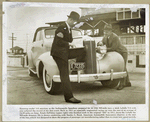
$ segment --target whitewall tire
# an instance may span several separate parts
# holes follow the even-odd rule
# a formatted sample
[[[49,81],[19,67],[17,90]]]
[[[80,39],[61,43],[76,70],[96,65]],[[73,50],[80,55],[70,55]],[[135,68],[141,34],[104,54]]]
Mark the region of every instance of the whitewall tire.
[[[53,81],[52,77],[48,74],[46,69],[45,68],[44,66],[43,71],[43,79],[44,87],[47,93],[51,94],[53,94],[51,95],[56,94],[57,91],[60,90],[60,83],[57,83]]]

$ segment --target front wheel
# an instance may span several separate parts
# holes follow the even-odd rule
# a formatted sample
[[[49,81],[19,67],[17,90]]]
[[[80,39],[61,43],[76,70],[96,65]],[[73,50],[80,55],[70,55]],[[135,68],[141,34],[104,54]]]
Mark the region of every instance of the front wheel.
[[[58,90],[59,92],[60,88],[61,84],[59,83],[54,82],[51,76],[50,76],[44,66],[43,71],[43,79],[44,87],[47,93],[48,93],[52,95],[56,94]]]
[[[121,79],[114,79],[113,81],[109,80],[101,81],[102,85],[105,87],[113,88],[117,86],[120,80]]]

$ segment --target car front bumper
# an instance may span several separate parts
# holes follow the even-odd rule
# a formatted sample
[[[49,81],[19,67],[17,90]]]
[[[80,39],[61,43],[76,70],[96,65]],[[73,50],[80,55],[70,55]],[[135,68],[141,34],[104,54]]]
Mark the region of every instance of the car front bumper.
[[[69,75],[71,83],[72,82],[76,82],[80,83],[81,82],[96,81],[96,80],[99,81],[110,80],[123,78],[127,76],[127,73],[125,72],[113,72],[113,71],[112,69],[110,73],[91,74],[81,74],[79,70],[77,75]],[[56,82],[61,82],[60,77],[59,75],[54,75],[53,77],[53,81]]]

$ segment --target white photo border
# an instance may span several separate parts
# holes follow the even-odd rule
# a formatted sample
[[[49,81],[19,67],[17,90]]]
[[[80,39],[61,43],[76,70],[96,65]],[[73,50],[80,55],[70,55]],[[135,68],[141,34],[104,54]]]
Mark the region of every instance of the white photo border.
[[[2,78],[2,115],[3,121],[31,121],[31,119],[21,120],[19,118],[19,108],[23,106],[24,107],[48,107],[52,107],[50,106],[56,107],[61,106],[63,105],[55,105],[57,104],[49,105],[45,105],[47,104],[41,105],[36,104],[34,105],[7,105],[7,57],[6,50],[8,37],[7,32],[7,7],[14,6],[16,6],[23,3],[26,5],[22,6],[17,6],[20,7],[66,7],[70,6],[77,7],[92,7],[107,8],[105,7],[112,8],[126,8],[124,7],[130,8],[128,7],[146,8],[146,78],[145,87],[146,91],[145,93],[146,97],[145,98],[146,103],[144,104],[130,104],[126,105],[124,104],[120,106],[129,106],[136,107],[138,112],[137,113],[137,117],[135,120],[141,121],[145,121],[149,119],[149,5],[147,4],[97,4],[91,4],[67,3],[51,3],[29,2],[3,2],[3,10],[5,13],[3,16],[2,29],[3,33],[2,54]],[[91,118],[93,119],[88,119],[88,121],[112,121],[121,121],[122,119],[104,119],[95,119]],[[105,106],[110,107],[119,106],[121,105],[111,105],[107,104],[95,105],[91,105],[87,104],[89,105],[75,105],[78,106],[85,106],[83,107],[90,106]],[[32,121],[56,121],[56,119],[47,120],[41,119],[43,120],[32,119]],[[75,118],[70,120],[73,121],[87,121],[87,119],[79,119],[79,120]],[[71,119],[68,119],[63,120],[57,119],[57,121],[67,121]],[[76,106],[74,105],[68,105],[66,106],[72,107]]]

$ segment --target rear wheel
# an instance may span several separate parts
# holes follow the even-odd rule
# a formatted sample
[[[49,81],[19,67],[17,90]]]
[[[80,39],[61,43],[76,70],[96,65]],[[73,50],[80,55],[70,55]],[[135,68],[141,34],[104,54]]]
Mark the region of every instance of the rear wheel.
[[[56,94],[60,89],[61,83],[57,83],[53,81],[52,77],[50,76],[44,66],[43,71],[43,79],[44,87],[47,93],[51,94],[52,95]]]
[[[121,79],[114,79],[113,81],[109,80],[101,81],[102,85],[105,87],[113,88],[117,86],[120,80]]]

